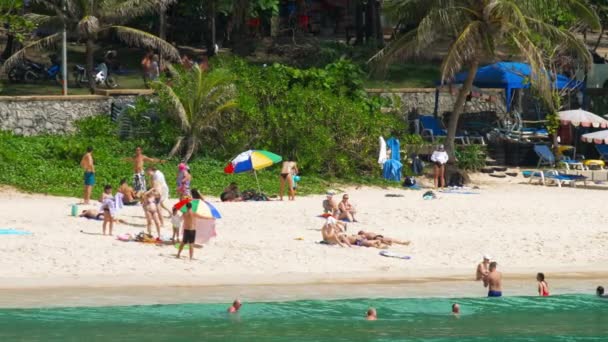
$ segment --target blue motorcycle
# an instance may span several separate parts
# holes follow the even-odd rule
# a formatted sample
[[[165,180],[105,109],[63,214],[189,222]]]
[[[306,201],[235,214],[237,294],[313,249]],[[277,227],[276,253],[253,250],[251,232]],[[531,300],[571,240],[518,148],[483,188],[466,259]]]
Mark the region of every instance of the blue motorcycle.
[[[52,55],[51,58],[51,65],[47,67],[39,63],[26,59],[19,65],[15,66],[8,72],[9,80],[16,82],[34,82],[44,80],[53,80],[62,85],[62,80],[61,63],[56,56]]]

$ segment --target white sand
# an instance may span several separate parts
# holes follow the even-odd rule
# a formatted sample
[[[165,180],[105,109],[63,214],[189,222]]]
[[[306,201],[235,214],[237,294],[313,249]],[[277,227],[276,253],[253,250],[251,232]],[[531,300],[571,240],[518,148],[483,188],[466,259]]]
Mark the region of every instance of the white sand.
[[[377,249],[355,247],[343,248],[317,244],[323,219],[319,218],[323,196],[300,197],[294,202],[266,202],[224,203],[211,199],[225,218],[218,221],[218,236],[202,249],[195,250],[195,261],[175,260],[176,248],[118,241],[111,237],[81,233],[101,233],[101,222],[69,216],[70,206],[77,199],[23,194],[8,190],[0,191],[0,228],[13,228],[31,231],[31,236],[0,235],[0,288],[23,288],[81,286],[137,286],[253,284],[396,281],[426,278],[472,279],[475,267],[483,253],[489,253],[498,261],[500,270],[514,278],[528,279],[533,286],[535,272],[544,271],[549,279],[580,272],[579,276],[605,276],[608,271],[608,210],[606,206],[607,191],[603,190],[544,187],[524,184],[521,176],[499,184],[481,185],[480,194],[439,194],[440,199],[424,201],[421,191],[369,188],[348,191],[352,202],[357,206],[361,223],[349,224],[349,231],[370,230],[392,237],[412,240],[412,246],[394,246],[389,250],[412,256],[409,261],[382,257]],[[141,207],[128,207],[121,213],[123,218],[142,227],[115,225],[115,234],[141,231],[145,222]],[[384,197],[389,193],[404,195],[397,198]],[[167,219],[164,233],[171,234]]]

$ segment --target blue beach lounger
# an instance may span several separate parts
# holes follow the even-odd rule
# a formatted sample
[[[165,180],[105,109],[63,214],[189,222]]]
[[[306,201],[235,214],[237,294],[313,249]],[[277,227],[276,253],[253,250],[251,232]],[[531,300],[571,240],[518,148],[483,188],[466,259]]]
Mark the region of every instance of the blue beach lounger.
[[[566,170],[573,169],[578,169],[585,170],[586,168],[582,162],[574,160],[568,157],[558,160],[556,158],[549,146],[542,144],[534,145],[534,152],[539,156],[539,161],[537,167],[538,168],[545,165],[553,167],[557,164],[565,165]]]
[[[580,175],[573,175],[560,173],[556,170],[542,171],[542,170],[531,173],[529,183],[532,183],[533,179],[538,179],[542,185],[546,185],[550,181],[556,183],[558,187],[562,187],[563,184],[569,184],[573,187],[576,187],[576,182],[582,181],[586,187],[587,177]]]

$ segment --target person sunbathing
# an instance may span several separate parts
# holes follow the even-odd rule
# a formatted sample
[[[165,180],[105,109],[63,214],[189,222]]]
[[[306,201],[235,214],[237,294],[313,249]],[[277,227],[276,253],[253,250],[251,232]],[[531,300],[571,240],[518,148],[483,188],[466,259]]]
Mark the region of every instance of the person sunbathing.
[[[372,247],[380,249],[385,249],[389,246],[385,244],[378,240],[369,240],[362,236],[358,235],[349,235],[351,236],[346,236],[348,242],[352,245],[354,245],[364,247]]]
[[[365,239],[370,240],[377,240],[384,244],[389,245],[389,246],[393,244],[409,245],[412,242],[405,240],[400,240],[387,237],[384,236],[373,232],[368,232],[360,230],[358,233],[359,236],[363,236]]]
[[[83,210],[79,216],[79,217],[83,217],[89,219],[100,220],[100,221],[104,219],[104,213],[94,209],[89,209],[87,210]],[[114,219],[114,222],[122,223],[126,223],[127,222],[121,219]]]
[[[346,247],[344,246],[352,247],[345,233],[341,232],[336,224],[329,222],[329,218],[327,223],[325,223],[321,229],[323,240],[326,244],[333,245],[337,245],[341,247]]]

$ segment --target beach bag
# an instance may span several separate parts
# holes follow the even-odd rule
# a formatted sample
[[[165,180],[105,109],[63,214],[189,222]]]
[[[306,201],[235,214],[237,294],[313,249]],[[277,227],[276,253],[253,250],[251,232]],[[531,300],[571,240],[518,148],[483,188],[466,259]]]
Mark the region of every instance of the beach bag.
[[[416,155],[413,155],[413,158],[411,168],[414,175],[418,175],[422,174],[424,168],[424,164],[420,158]]]
[[[405,187],[411,187],[415,185],[416,185],[416,181],[414,177],[406,176],[402,185]]]

